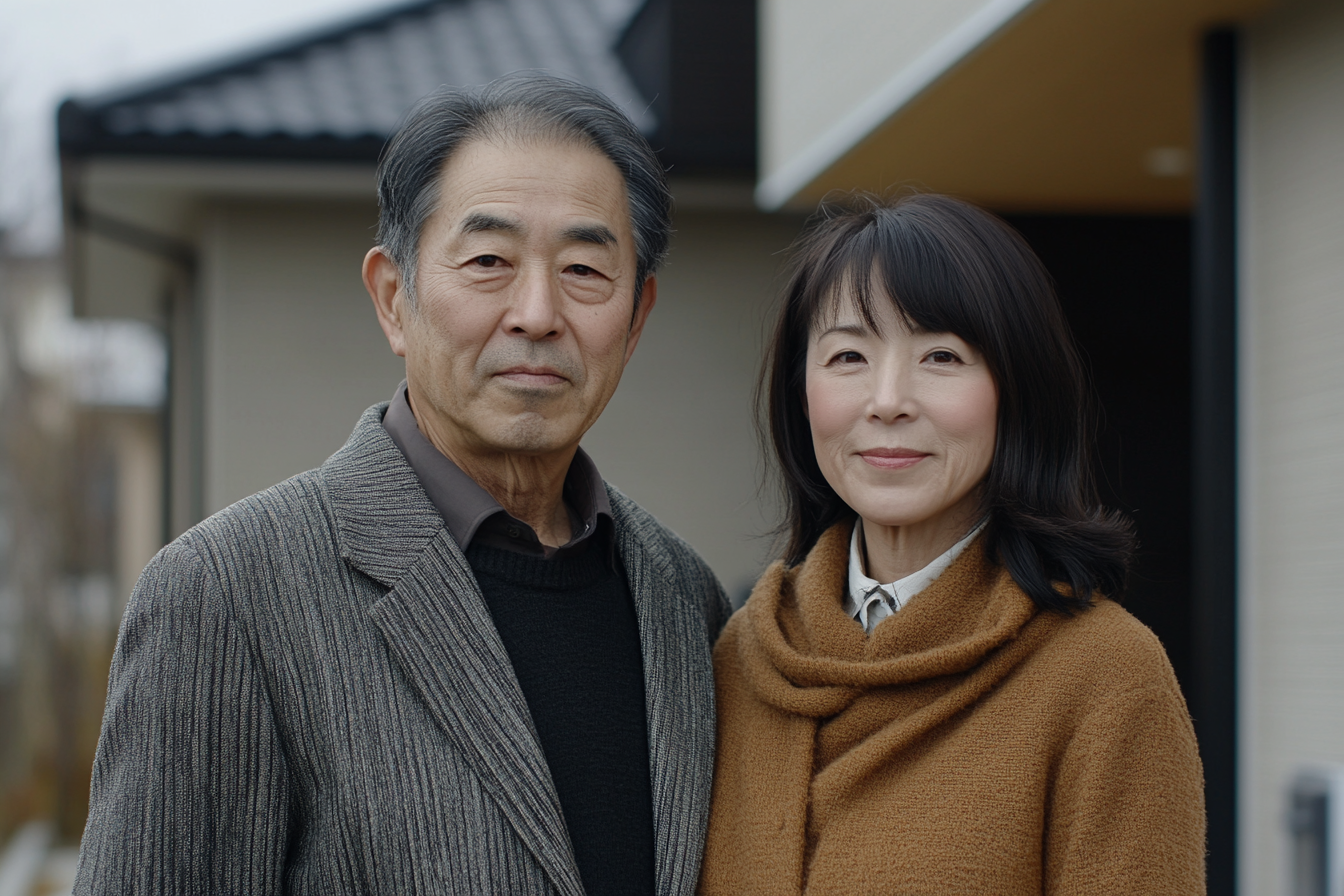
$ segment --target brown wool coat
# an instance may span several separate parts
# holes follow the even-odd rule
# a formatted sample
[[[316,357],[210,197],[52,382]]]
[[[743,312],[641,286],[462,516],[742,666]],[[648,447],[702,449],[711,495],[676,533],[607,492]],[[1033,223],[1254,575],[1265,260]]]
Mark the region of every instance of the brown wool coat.
[[[803,564],[792,570],[771,566],[715,647],[719,725],[715,782],[700,892],[708,896],[815,894],[1106,894],[1179,896],[1204,893],[1204,814],[1201,767],[1188,713],[1163,649],[1152,633],[1114,602],[1103,599],[1076,617],[1039,611],[1003,569],[989,562],[977,540],[938,580],[868,636],[842,610],[850,525],[842,524],[825,533]]]

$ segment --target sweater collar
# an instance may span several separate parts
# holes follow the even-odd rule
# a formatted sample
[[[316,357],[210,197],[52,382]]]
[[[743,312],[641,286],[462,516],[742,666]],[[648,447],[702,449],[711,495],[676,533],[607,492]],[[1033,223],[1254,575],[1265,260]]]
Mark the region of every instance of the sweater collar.
[[[967,671],[1009,640],[1035,615],[1035,607],[1006,571],[985,556],[983,534],[977,537],[935,582],[910,599],[906,607],[869,636],[845,613],[843,602],[847,576],[851,523],[843,522],[825,532],[803,562],[790,570],[777,562],[762,576],[747,607],[751,633],[744,646],[747,673],[763,698],[785,710],[811,716],[827,716],[841,710],[863,690],[917,682]]]

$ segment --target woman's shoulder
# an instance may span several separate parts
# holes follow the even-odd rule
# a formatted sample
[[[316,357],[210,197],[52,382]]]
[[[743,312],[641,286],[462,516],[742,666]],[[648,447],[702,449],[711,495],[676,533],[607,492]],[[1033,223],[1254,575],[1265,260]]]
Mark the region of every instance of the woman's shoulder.
[[[1066,667],[1070,679],[1081,685],[1112,691],[1155,688],[1180,692],[1175,676],[1163,645],[1152,631],[1117,602],[1106,598],[1096,598],[1091,607],[1068,617],[1055,627],[1054,633],[1042,650],[1041,659]]]

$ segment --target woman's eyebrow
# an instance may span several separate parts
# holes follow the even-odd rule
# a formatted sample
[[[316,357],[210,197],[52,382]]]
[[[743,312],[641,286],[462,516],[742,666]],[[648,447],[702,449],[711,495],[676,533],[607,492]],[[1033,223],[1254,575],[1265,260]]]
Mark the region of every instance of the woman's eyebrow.
[[[832,334],[849,335],[859,337],[867,336],[871,334],[871,330],[862,324],[853,323],[849,324],[838,324],[830,327],[816,335],[817,340]]]

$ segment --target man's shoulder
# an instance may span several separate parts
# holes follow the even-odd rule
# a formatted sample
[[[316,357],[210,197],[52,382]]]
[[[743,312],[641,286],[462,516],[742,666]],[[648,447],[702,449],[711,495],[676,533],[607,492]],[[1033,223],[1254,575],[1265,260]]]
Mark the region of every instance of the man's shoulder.
[[[236,580],[258,574],[275,565],[278,557],[306,554],[336,555],[335,521],[319,470],[309,470],[236,502],[210,516],[182,534],[160,552],[146,572],[182,574],[189,568],[217,580]]]
[[[633,538],[651,550],[664,555],[667,561],[680,566],[692,566],[708,570],[708,566],[691,545],[632,499],[610,483],[604,483],[610,500],[617,537]]]
[[[725,593],[712,569],[688,542],[617,488],[607,482],[606,487],[609,495],[618,543],[638,543],[674,583],[683,595],[701,603],[710,629],[711,638],[716,637],[731,612]]]
[[[249,565],[265,558],[276,549],[292,554],[316,543],[335,549],[342,529],[351,526],[350,517],[377,515],[381,507],[406,509],[408,493],[419,488],[411,471],[380,423],[386,402],[365,410],[346,443],[320,466],[298,474],[233,503],[200,522],[177,539],[197,553],[219,556],[230,564]],[[186,556],[177,550],[169,556]]]
[[[251,540],[280,536],[304,528],[321,528],[330,518],[330,500],[320,467],[298,474],[240,500],[211,515],[193,529],[197,537],[206,540],[216,540],[222,537]]]

